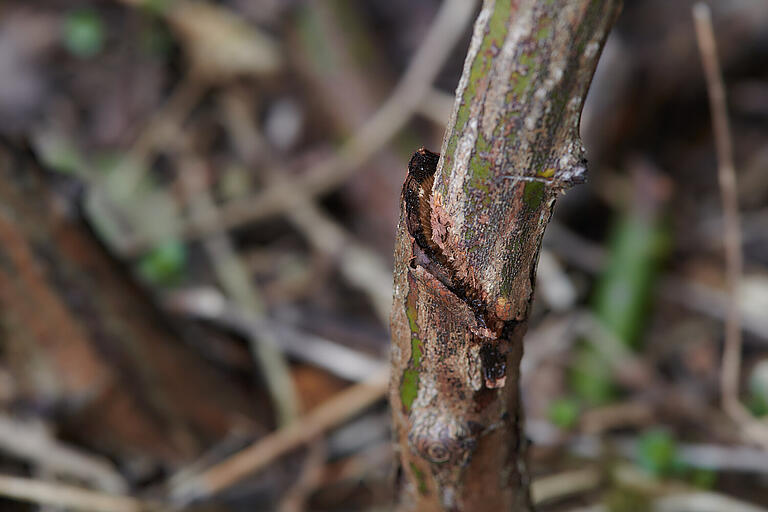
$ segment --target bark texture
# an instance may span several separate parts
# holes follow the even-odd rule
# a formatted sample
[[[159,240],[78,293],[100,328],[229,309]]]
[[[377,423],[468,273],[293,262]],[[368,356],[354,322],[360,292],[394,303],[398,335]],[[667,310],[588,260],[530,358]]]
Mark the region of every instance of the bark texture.
[[[399,510],[521,511],[530,509],[518,376],[524,333],[533,296],[536,265],[542,237],[558,193],[585,178],[586,163],[579,135],[579,121],[584,99],[607,34],[620,9],[619,0],[520,1],[486,0],[478,17],[459,86],[451,122],[444,138],[441,158],[423,149],[413,156],[405,183],[395,253],[391,401],[401,469],[399,480]]]

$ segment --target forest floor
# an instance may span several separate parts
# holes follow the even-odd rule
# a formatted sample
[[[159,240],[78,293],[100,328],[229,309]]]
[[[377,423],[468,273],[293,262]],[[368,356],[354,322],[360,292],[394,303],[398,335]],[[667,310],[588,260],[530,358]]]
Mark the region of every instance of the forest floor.
[[[392,256],[400,193],[409,157],[420,145],[438,151],[476,13],[447,1],[235,0],[208,3],[165,0],[8,0],[0,5],[0,137],[9,143],[0,163],[41,177],[34,186],[20,173],[3,171],[0,202],[0,510],[92,510],[297,511],[388,510],[392,504],[394,475],[389,416],[385,401]],[[713,2],[713,26],[725,85],[736,175],[737,231],[725,219],[706,82],[689,1],[628,1],[602,56],[581,120],[589,161],[589,181],[560,198],[544,242],[522,373],[535,501],[543,511],[768,511],[768,13],[763,0]],[[725,244],[744,262],[737,288],[730,289]],[[730,314],[740,325],[741,341],[725,328]]]

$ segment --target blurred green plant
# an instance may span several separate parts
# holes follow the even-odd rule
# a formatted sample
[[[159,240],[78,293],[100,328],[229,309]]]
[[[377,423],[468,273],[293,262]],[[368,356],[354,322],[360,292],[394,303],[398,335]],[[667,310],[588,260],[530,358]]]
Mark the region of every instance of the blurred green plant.
[[[751,412],[757,417],[762,417],[768,415],[768,359],[764,359],[755,365],[750,374],[748,384],[748,396],[747,405]]]
[[[651,499],[646,495],[637,490],[628,488],[623,486],[618,486],[610,490],[605,496],[604,501],[606,508],[611,512],[649,512],[653,509]]]
[[[560,397],[552,402],[549,406],[548,413],[548,417],[553,424],[562,429],[569,429],[575,426],[579,419],[580,413],[580,408],[578,402],[572,398],[566,397]]]
[[[37,141],[37,149],[39,150],[41,160],[52,170],[62,173],[80,177],[81,178],[86,175],[87,166],[80,151],[72,142],[66,139],[52,136],[42,136]]]
[[[69,13],[64,19],[62,29],[63,44],[69,52],[75,56],[81,58],[89,58],[94,56],[102,50],[104,43],[105,34],[103,21],[97,12],[92,9],[79,9]]]
[[[185,274],[187,262],[187,250],[185,245],[181,242],[177,240],[170,240],[161,244],[141,258],[138,265],[139,271],[142,277],[153,284],[162,285],[166,286],[176,284],[180,281]]]
[[[610,364],[604,357],[600,356],[594,348],[584,343],[577,352],[574,358],[569,378],[571,391],[584,403],[591,406],[600,406],[611,402],[617,397],[618,392],[614,384]]]
[[[683,468],[678,456],[678,450],[676,441],[668,431],[661,429],[654,429],[645,433],[638,439],[637,446],[637,464],[648,473],[656,477],[665,477],[680,473]]]
[[[159,16],[165,14],[174,2],[174,0],[143,0],[141,3],[141,8],[145,11],[153,15]]]
[[[713,489],[717,481],[717,474],[714,470],[701,468],[696,468],[691,470],[688,479],[695,487],[706,490]]]
[[[620,345],[619,350],[639,350],[638,341],[647,318],[652,289],[662,262],[670,247],[668,227],[660,211],[661,205],[648,198],[649,204],[644,204],[642,198],[637,198],[636,203],[620,216],[609,236],[607,263],[596,284],[592,302],[592,310],[597,320]],[[612,375],[612,365],[607,356],[596,349],[593,342],[589,340],[582,344],[574,359],[569,382],[577,396],[590,405],[602,405],[615,399],[618,394]]]
[[[657,276],[660,262],[669,245],[666,227],[661,221],[647,218],[649,216],[629,211],[619,220],[610,237],[608,263],[597,284],[593,300],[593,309],[596,316],[607,329],[629,348],[638,349],[637,342],[647,317],[647,311],[651,292]]]
[[[706,468],[692,468],[682,460],[679,453],[679,448],[675,439],[669,432],[663,429],[654,429],[645,433],[638,439],[636,455],[637,463],[641,468],[651,475],[657,478],[668,478],[673,477],[684,480],[699,488],[710,489],[715,485],[717,478],[717,472]]]
[[[150,20],[147,25],[142,28],[139,36],[141,49],[149,55],[159,57],[166,57],[170,52],[173,47],[173,38],[166,25],[158,20]]]
[[[754,394],[750,394],[747,400],[747,406],[750,411],[754,416],[759,418],[764,417],[768,415],[768,402],[765,396],[758,395]]]

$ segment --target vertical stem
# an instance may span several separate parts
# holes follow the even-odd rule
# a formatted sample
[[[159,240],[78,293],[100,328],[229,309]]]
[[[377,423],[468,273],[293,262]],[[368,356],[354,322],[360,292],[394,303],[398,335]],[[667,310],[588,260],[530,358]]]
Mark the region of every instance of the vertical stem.
[[[390,398],[401,467],[399,506],[401,510],[530,510],[530,505],[518,381],[523,336],[526,331],[541,240],[558,193],[584,178],[586,161],[578,133],[582,105],[604,41],[621,5],[618,0],[575,0],[570,2],[486,0],[477,19],[440,158],[422,149],[412,159],[404,190],[395,256],[395,293],[392,317],[392,373]]]
[[[726,323],[725,347],[721,372],[721,389],[723,405],[728,412],[738,411],[741,407],[739,400],[739,380],[741,364],[741,328],[740,311],[738,301],[738,288],[742,273],[741,230],[738,207],[738,197],[732,143],[726,105],[725,87],[722,78],[709,7],[705,4],[699,3],[692,8],[698,44],[701,54],[712,115],[718,165],[718,174],[724,213],[724,236],[726,263],[726,273],[729,299]]]

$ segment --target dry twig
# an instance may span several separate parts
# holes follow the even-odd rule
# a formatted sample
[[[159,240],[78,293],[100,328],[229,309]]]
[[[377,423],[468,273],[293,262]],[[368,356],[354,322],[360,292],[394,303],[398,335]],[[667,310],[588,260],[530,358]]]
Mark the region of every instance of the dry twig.
[[[721,289],[689,279],[682,279],[674,277],[666,277],[661,280],[659,288],[663,298],[689,309],[722,321],[727,319],[730,301],[727,293]],[[761,314],[751,314],[744,304],[740,302],[741,312],[741,327],[746,331],[762,341],[768,340],[768,318]]]
[[[123,492],[126,488],[126,484],[122,477],[107,460],[81,451],[61,443],[55,439],[47,432],[42,424],[19,421],[0,414],[0,450],[22,459],[32,465],[55,474],[64,475],[82,480],[110,492]]]
[[[562,498],[566,496],[582,493],[596,488],[601,483],[601,475],[599,470],[594,468],[585,468],[537,478],[532,483],[531,488],[532,500],[534,504],[540,504],[546,501]]]
[[[299,178],[273,184],[255,196],[232,202],[222,207],[220,222],[213,224],[188,224],[184,229],[184,236],[194,238],[225,229],[229,229],[295,208],[307,196],[314,197],[332,189],[345,181],[373,154],[386,144],[405,124],[419,107],[422,99],[430,90],[431,84],[463,33],[472,16],[476,2],[468,0],[447,0],[442,6],[422,43],[406,71],[390,96],[374,115],[347,140],[335,155],[310,168]],[[127,250],[133,254],[140,252],[154,244],[154,240],[135,239]]]
[[[319,367],[341,378],[353,381],[364,381],[371,375],[384,367],[386,363],[333,341],[305,332],[291,326],[270,321],[266,318],[252,316],[236,305],[227,301],[217,290],[189,290],[173,294],[165,301],[169,310],[207,320],[240,332],[247,336],[257,336],[265,327],[274,332],[279,341],[279,348],[292,357]]]
[[[86,490],[67,485],[55,484],[24,478],[8,476],[0,476],[0,496],[41,505],[49,505],[74,510],[96,512],[146,512],[163,510],[159,506],[146,503],[131,497],[113,495]]]
[[[719,63],[709,7],[703,3],[698,3],[692,8],[698,44],[702,59],[710,102],[718,163],[718,176],[724,213],[724,237],[727,281],[729,300],[726,322],[725,344],[721,372],[721,398],[724,409],[742,428],[747,437],[768,448],[768,426],[756,420],[739,400],[739,387],[741,368],[741,317],[739,303],[739,285],[742,274],[743,262],[740,221],[738,207],[738,194],[731,136],[726,107],[725,90]]]
[[[299,410],[299,402],[287,362],[277,347],[276,337],[262,321],[261,329],[249,331],[252,352],[266,383],[276,411],[279,425],[284,426],[295,420]],[[226,233],[213,233],[203,241],[203,245],[211,261],[218,281],[230,297],[254,319],[264,319],[264,307],[248,273]],[[215,222],[218,217],[218,211],[204,184],[202,162],[193,158],[186,158],[186,168],[182,174],[182,180],[191,199],[193,222]]]
[[[327,454],[327,449],[325,441],[321,439],[311,444],[309,448],[309,452],[306,457],[301,472],[296,481],[283,498],[278,508],[279,512],[301,512],[305,510],[305,505],[308,498],[322,480]]]
[[[149,169],[148,162],[153,153],[160,147],[174,140],[179,134],[184,121],[208,88],[193,76],[185,76],[180,81],[166,101],[154,114],[138,135],[127,153],[127,158],[122,168],[117,171],[129,175],[124,185],[127,190],[136,190],[140,183],[145,177]]]
[[[297,188],[294,195],[297,200],[295,207],[286,211],[285,215],[295,228],[300,231],[315,250],[327,256],[338,263],[339,272],[347,282],[367,295],[375,312],[383,324],[388,324],[391,305],[391,294],[392,284],[391,271],[378,255],[358,241],[321,208],[313,198],[304,193],[303,189]],[[264,142],[252,118],[245,113],[251,111],[251,105],[237,94],[231,93],[224,96],[223,107],[223,115],[238,152],[243,160],[250,164],[255,161],[257,152],[264,160],[275,160],[269,157],[270,149]],[[266,171],[266,181],[274,186],[281,184],[287,185],[291,182],[284,176],[288,173],[275,169]]]
[[[383,324],[387,325],[391,308],[392,272],[376,253],[369,248],[358,242],[345,230],[341,227],[313,201],[308,200],[299,207],[287,213],[288,218],[295,227],[301,231],[314,248],[320,252],[337,258],[339,272],[350,285],[362,291],[367,295],[376,314]]]
[[[327,430],[345,421],[382,398],[387,388],[389,370],[374,374],[368,381],[353,385],[319,406],[297,421],[268,435],[198,475],[171,480],[171,494],[175,501],[184,502],[213,495],[237,483],[249,475],[265,467],[279,457],[293,449],[319,436]]]

